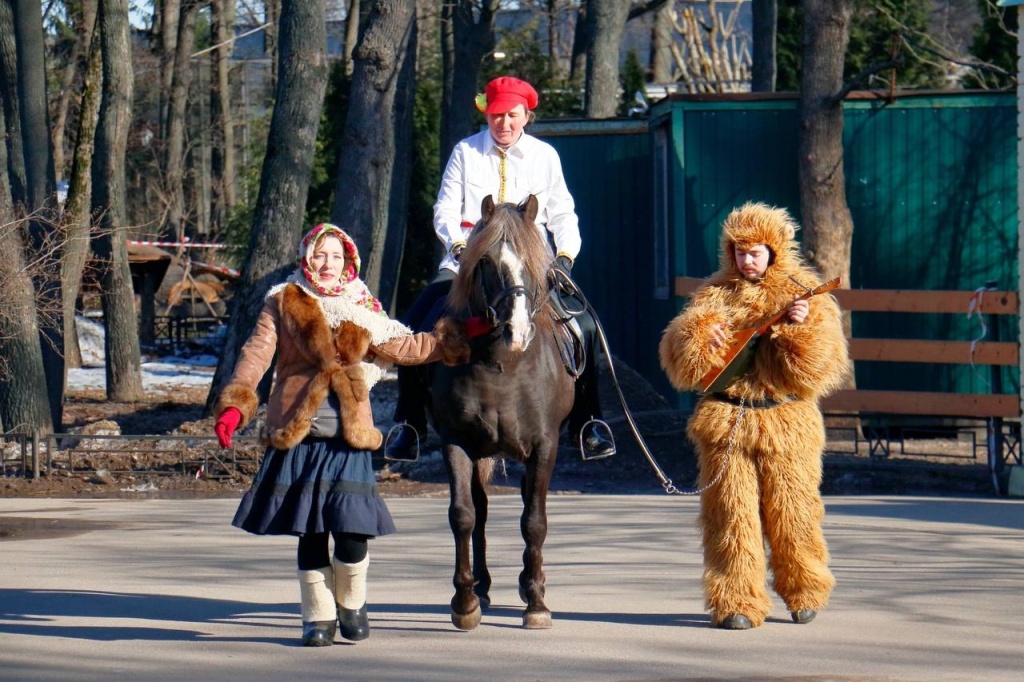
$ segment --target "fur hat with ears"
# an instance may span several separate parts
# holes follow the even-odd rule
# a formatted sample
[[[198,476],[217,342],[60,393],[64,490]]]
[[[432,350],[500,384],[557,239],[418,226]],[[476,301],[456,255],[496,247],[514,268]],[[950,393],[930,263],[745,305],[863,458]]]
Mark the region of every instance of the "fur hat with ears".
[[[765,245],[772,254],[770,264],[796,265],[799,261],[799,246],[795,238],[799,226],[785,209],[762,203],[749,202],[732,211],[723,222],[721,261],[720,266],[723,271],[734,270],[739,275],[735,262],[735,249],[747,250],[757,245]]]

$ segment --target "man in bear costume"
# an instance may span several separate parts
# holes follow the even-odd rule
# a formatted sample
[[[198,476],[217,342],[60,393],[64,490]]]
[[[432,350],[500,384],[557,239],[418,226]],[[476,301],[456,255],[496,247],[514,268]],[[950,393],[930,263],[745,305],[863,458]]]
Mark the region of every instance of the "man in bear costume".
[[[821,526],[824,510],[819,491],[826,431],[817,400],[838,388],[849,372],[850,364],[838,304],[827,294],[796,300],[822,281],[802,260],[795,240],[796,224],[785,210],[751,202],[733,211],[724,222],[719,270],[695,293],[689,305],[666,327],[659,349],[661,364],[672,384],[680,390],[699,390],[700,379],[708,372],[725,364],[724,356],[738,330],[756,327],[785,309],[782,319],[757,341],[749,366],[720,391],[702,396],[688,425],[688,435],[698,450],[701,492],[700,526],[703,534],[705,599],[713,627],[745,629],[762,625],[772,606],[766,587],[766,565],[771,567],[774,590],[783,598],[794,622],[807,623],[826,605],[834,583]],[[765,554],[766,539],[771,555]]]

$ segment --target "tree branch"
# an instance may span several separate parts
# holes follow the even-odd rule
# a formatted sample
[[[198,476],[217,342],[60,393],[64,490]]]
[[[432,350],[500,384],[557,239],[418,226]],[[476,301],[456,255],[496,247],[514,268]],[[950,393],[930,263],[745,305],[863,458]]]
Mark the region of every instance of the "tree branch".
[[[886,61],[874,63],[866,67],[857,74],[838,92],[828,99],[829,106],[833,106],[841,102],[851,92],[859,88],[871,76],[883,71],[895,68],[903,63],[902,57]]]
[[[630,9],[627,15],[627,22],[643,15],[649,12],[656,11],[666,4],[668,0],[646,0],[646,1],[632,7]]]

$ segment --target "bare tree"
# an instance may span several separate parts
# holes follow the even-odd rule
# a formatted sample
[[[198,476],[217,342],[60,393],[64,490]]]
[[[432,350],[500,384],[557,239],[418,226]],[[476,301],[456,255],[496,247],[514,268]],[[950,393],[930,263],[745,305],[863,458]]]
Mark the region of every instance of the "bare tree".
[[[775,90],[776,72],[776,37],[778,10],[777,0],[752,0],[753,36],[753,44],[751,90],[755,92],[771,92]]]
[[[270,286],[280,282],[294,266],[294,254],[303,222],[306,199],[311,178],[317,133],[327,78],[325,0],[283,0],[281,4],[278,85],[250,237],[248,255],[243,266],[239,289],[232,302],[231,321],[207,401],[208,411],[232,374],[241,348],[253,329]]]
[[[359,31],[361,11],[361,4],[360,0],[347,0],[346,29],[343,55],[345,76],[352,76],[354,68],[353,55],[359,39]]]
[[[102,51],[98,40],[92,42],[88,56],[87,70],[84,76],[79,110],[78,129],[75,145],[67,197],[61,219],[66,240],[62,262],[64,343],[64,356],[67,367],[81,367],[81,356],[75,319],[75,305],[81,286],[82,275],[89,252],[89,239],[91,224],[91,205],[92,193],[91,180],[92,164],[95,151],[95,139],[102,96]],[[92,13],[92,19],[95,25],[97,14]]]
[[[106,392],[109,399],[128,401],[140,399],[143,395],[138,327],[127,249],[127,224],[125,170],[125,156],[132,112],[133,86],[128,0],[101,0],[98,29],[101,42],[103,82],[93,173],[93,205],[100,215],[101,233],[92,244],[101,268],[101,297],[105,322]]]
[[[588,0],[587,12],[588,32],[591,40],[587,55],[584,114],[589,118],[611,118],[617,114],[619,106],[619,52],[622,34],[629,11],[629,3],[618,0]]]
[[[473,116],[472,105],[477,89],[482,60],[493,52],[495,45],[494,23],[501,0],[443,0],[442,11],[441,48],[444,79],[442,97],[440,162],[443,169],[454,146],[473,130]]]
[[[52,433],[53,426],[47,391],[37,318],[34,287],[25,262],[26,247],[23,237],[22,224],[15,216],[8,177],[7,144],[0,144],[0,250],[4,255],[0,260],[0,431],[31,433],[37,430],[44,434]],[[0,108],[0,130],[5,124],[4,112]],[[0,13],[0,29],[5,27]],[[1,13],[6,0],[0,0]],[[6,85],[0,93],[6,93]]]
[[[194,44],[196,19],[200,6],[200,0],[181,0],[180,6],[181,12],[178,18],[178,34],[171,77],[170,99],[167,110],[167,123],[165,143],[164,173],[166,193],[169,201],[164,233],[180,242],[184,235],[185,209],[185,162],[186,112],[189,88],[192,76],[191,59]]]
[[[54,189],[55,183],[47,101],[44,36],[42,21],[42,8],[39,0],[17,0],[13,3],[17,56],[17,86],[25,166],[26,192],[24,208],[28,211],[31,257],[40,266],[33,271],[38,306],[53,310],[61,308],[60,240],[55,237]],[[59,428],[62,419],[65,376],[63,357],[63,326],[60,314],[38,318],[42,354],[53,427]]]
[[[98,7],[97,0],[83,0],[79,6],[70,5],[69,10],[72,14],[76,37],[69,56],[60,76],[61,86],[58,93],[53,124],[52,141],[54,157],[55,179],[59,181],[65,176],[65,145],[67,118],[71,101],[76,93],[74,83],[87,66]]]
[[[409,112],[410,104],[399,90],[400,78],[407,66],[411,37],[414,31],[414,5],[406,0],[373,0],[365,30],[354,55],[355,62],[347,116],[342,140],[332,220],[349,230],[360,247],[363,258],[365,279],[372,290],[379,291],[385,243],[388,233],[390,202],[394,193],[408,194],[408,186],[393,186],[397,162],[400,178],[407,173],[411,158],[408,144],[400,146],[395,142],[400,135],[410,138],[411,116],[400,117],[400,112]],[[393,294],[393,281],[391,292],[380,292],[389,302]],[[404,74],[406,85],[412,82],[411,71]],[[397,263],[389,264],[389,270],[397,270]]]
[[[734,92],[744,90],[750,78],[751,56],[745,42],[740,40],[737,33],[741,7],[741,3],[734,4],[728,12],[719,9],[715,0],[709,0],[701,6],[686,6],[680,12],[673,8],[670,12],[677,35],[671,46],[676,68],[675,79],[683,91],[694,93]]]
[[[236,161],[234,131],[229,76],[229,62],[232,49],[231,30],[234,20],[234,0],[211,0],[211,30],[218,48],[213,51],[210,98],[212,126],[211,161],[212,189],[211,226],[214,232],[219,232],[225,225],[229,212],[237,202],[236,181]]]
[[[672,48],[674,40],[674,3],[667,3],[656,13],[652,29],[652,70],[653,82],[661,84],[674,81]]]
[[[8,159],[8,180],[11,191],[11,198],[15,205],[23,205],[27,203],[27,184],[21,124],[20,103],[18,92],[17,50],[15,40],[15,30],[13,0],[0,0],[0,84],[4,91],[3,103]]]
[[[161,0],[158,6],[159,18],[160,54],[160,123],[161,139],[167,139],[167,126],[179,31],[178,27],[182,0]]]
[[[588,118],[609,118],[617,115],[620,103],[619,56],[623,33],[627,21],[661,9],[668,0],[646,0],[630,2],[626,0],[587,0],[585,34],[588,47],[586,53],[585,102],[584,113]],[[577,31],[581,28],[578,22]]]

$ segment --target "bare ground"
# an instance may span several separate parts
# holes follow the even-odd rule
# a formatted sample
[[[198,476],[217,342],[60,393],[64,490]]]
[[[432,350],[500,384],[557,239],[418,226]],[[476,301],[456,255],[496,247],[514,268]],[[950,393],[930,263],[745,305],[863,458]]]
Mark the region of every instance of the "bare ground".
[[[69,394],[64,416],[65,431],[98,430],[100,436],[61,444],[61,448],[50,451],[49,468],[44,465],[37,480],[22,468],[17,446],[7,445],[0,497],[239,497],[250,483],[263,450],[253,438],[240,438],[234,451],[220,451],[212,437],[212,419],[201,416],[207,390],[198,388],[154,393],[141,403],[108,402],[101,390]],[[824,492],[832,494],[866,494],[870,493],[992,495],[994,486],[985,464],[984,452],[960,434],[906,440],[907,452],[900,453],[897,441],[888,457],[869,457],[866,443],[852,441],[853,431],[832,431],[825,462]],[[578,450],[564,437],[552,483],[552,494],[661,494],[664,486],[631,433],[606,368],[601,366],[602,401],[616,437],[618,455],[601,460],[583,462]],[[674,485],[687,490],[696,478],[696,461],[685,436],[685,418],[641,377],[618,361],[615,371],[632,414],[653,459]],[[385,496],[447,495],[447,482],[436,436],[431,431],[422,444],[420,461],[413,463],[376,462],[380,487]],[[389,428],[396,385],[387,379],[374,389],[374,413],[383,429]],[[492,491],[499,494],[517,493],[521,464],[504,461],[493,482]],[[103,426],[136,439],[102,439]]]

